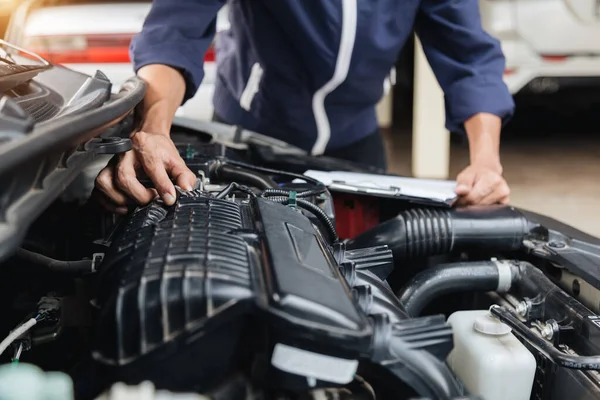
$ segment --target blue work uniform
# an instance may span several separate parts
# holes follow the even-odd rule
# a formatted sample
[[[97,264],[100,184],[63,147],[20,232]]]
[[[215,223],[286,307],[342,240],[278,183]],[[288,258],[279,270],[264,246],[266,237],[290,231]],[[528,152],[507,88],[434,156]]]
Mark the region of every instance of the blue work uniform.
[[[216,114],[226,121],[285,141],[317,154],[356,143],[377,129],[376,105],[383,95],[385,81],[407,39],[416,31],[429,62],[445,94],[447,129],[461,133],[464,121],[480,112],[495,114],[505,121],[512,116],[515,104],[503,80],[505,61],[499,42],[484,31],[481,25],[478,0],[232,0],[228,3],[230,28],[219,34],[216,47],[218,73],[213,101]],[[217,13],[225,2],[217,0],[154,0],[142,31],[133,40],[131,49],[135,70],[149,64],[165,64],[181,70],[187,85],[185,101],[194,95],[204,76],[203,58],[215,35]]]

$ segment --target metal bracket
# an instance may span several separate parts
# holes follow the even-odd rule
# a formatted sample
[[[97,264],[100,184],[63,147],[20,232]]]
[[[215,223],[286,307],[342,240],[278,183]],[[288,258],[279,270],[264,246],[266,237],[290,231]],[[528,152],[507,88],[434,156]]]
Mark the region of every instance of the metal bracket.
[[[17,52],[23,53],[35,59],[41,63],[46,69],[51,67],[51,63],[49,61],[35,53],[8,42],[4,40],[0,39],[0,48],[4,46],[8,48]],[[4,55],[10,56],[9,52],[3,51],[7,54]]]
[[[105,254],[103,253],[93,253],[92,260],[92,272],[96,272],[98,269],[98,268],[102,263],[104,259]]]
[[[95,138],[91,140],[85,144],[85,148],[87,151],[91,151],[97,154],[117,154],[124,153],[132,149],[132,144],[131,140],[127,138],[113,137],[108,137],[106,138]]]

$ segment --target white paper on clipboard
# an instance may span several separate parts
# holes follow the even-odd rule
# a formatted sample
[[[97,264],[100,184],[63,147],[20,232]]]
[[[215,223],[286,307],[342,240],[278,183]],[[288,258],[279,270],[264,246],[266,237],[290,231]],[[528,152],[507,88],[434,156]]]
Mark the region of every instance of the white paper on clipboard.
[[[457,197],[455,193],[456,181],[446,180],[441,180],[409,178],[390,175],[386,175],[359,173],[338,171],[329,171],[307,170],[304,175],[318,180],[328,187],[330,190],[346,192],[363,193],[377,196],[388,197],[406,197],[430,201],[452,205]]]

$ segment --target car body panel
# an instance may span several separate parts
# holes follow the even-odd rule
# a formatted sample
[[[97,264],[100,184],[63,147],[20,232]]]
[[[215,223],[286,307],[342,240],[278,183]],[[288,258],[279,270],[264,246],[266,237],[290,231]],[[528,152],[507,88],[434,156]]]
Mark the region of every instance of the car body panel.
[[[523,91],[531,91],[535,93],[553,93],[568,85],[569,79],[560,78],[595,78],[600,76],[600,21],[597,17],[600,3],[595,0],[480,0],[483,26],[491,34],[500,40],[506,59],[505,81],[513,95]],[[592,86],[597,79],[590,79]]]
[[[49,35],[94,34],[111,33],[135,33],[141,30],[145,19],[150,10],[151,3],[117,3],[108,5],[104,4],[70,5],[47,7],[34,10],[28,16],[24,31],[26,36]],[[96,18],[89,18],[92,14]]]
[[[528,0],[515,2],[516,14],[516,25],[520,36],[537,52],[541,54],[584,54],[600,54],[600,21],[596,14],[597,0]]]

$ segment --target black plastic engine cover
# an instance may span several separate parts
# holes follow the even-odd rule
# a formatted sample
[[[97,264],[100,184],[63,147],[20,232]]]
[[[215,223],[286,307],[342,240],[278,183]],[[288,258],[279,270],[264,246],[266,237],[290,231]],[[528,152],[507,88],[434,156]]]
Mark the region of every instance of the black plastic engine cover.
[[[216,199],[199,191],[182,194],[173,208],[156,203],[138,210],[127,220],[116,234],[102,267],[97,299],[100,310],[97,341],[93,355],[98,363],[110,369],[114,378],[127,382],[137,382],[150,379],[159,387],[175,390],[206,390],[222,382],[230,373],[248,366],[259,357],[270,365],[273,348],[282,346],[352,360],[367,352],[370,344],[371,329],[366,316],[355,306],[349,287],[341,275],[331,249],[306,217],[294,209],[259,198],[232,201]],[[306,376],[299,380],[306,384]]]

